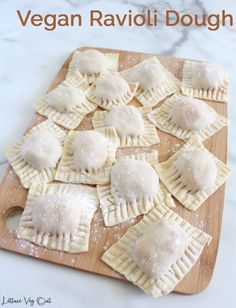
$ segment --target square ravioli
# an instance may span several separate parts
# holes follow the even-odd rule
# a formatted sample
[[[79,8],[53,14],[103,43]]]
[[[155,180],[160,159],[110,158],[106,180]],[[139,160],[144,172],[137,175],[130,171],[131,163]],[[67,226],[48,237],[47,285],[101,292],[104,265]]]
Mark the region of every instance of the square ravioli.
[[[195,211],[224,183],[232,171],[221,161],[206,149],[196,134],[187,141],[177,152],[166,161],[156,165],[155,167],[160,178],[170,193],[185,207],[190,210]]]
[[[62,156],[54,179],[62,182],[92,184],[105,184],[109,182],[110,174],[110,170],[115,160],[118,141],[118,138],[114,128],[109,127],[100,129],[87,131],[73,131],[69,132],[65,142],[65,144]]]
[[[70,130],[78,127],[81,122],[86,115],[94,110],[97,106],[88,100],[86,92],[88,90],[89,86],[80,73],[76,72],[65,80],[58,86],[44,95],[35,105],[35,108],[38,113],[48,118],[54,122]]]
[[[165,98],[170,95],[179,91],[180,91],[180,80],[167,70],[156,57],[150,57],[132,67],[120,72],[121,76],[130,82],[135,82],[135,81],[139,83],[138,91],[136,92],[135,97],[143,106],[147,106],[152,107]]]
[[[148,118],[148,114],[152,109],[149,107],[136,108],[135,106],[129,105],[123,105],[121,106],[115,107],[108,111],[99,111],[95,112],[92,119],[92,123],[95,129],[104,127],[111,126],[115,128],[119,139],[119,144],[118,146],[123,148],[130,147],[143,147],[150,146],[156,144],[160,142],[155,126],[152,124]]]
[[[103,53],[97,50],[89,49],[90,50],[80,51],[77,50],[73,53],[71,61],[69,65],[67,74],[66,78],[69,78],[75,71],[80,72],[84,79],[90,84],[94,83],[99,76],[104,73],[113,72],[117,72],[119,65],[119,53]]]
[[[227,75],[223,70],[223,69],[216,64],[208,62],[200,62],[185,60],[182,73],[182,79],[181,90],[184,95],[186,95],[202,99],[210,100],[220,102],[227,102],[229,89],[229,79]]]
[[[152,152],[120,157],[113,166],[111,170],[111,183],[103,186],[98,185],[97,190],[105,226],[112,226],[126,221],[146,213],[161,202],[164,202],[171,207],[174,207],[174,202],[171,196],[161,183],[159,183],[159,179],[154,167],[157,162],[157,152],[153,150]]]
[[[21,140],[7,148],[5,152],[9,162],[16,174],[19,178],[24,188],[29,188],[33,181],[42,182],[49,182],[53,181],[56,171],[56,167],[61,156],[62,150],[67,133],[65,131],[49,120],[47,120],[35,126],[21,138]]]
[[[96,188],[89,187],[84,185],[64,184],[44,184],[34,183],[30,188],[27,199],[25,208],[20,221],[17,237],[34,243],[40,246],[55,250],[64,251],[70,253],[76,253],[88,251],[89,246],[90,228],[91,222],[99,204],[97,196]]]
[[[176,286],[187,274],[192,268],[197,261],[204,248],[211,240],[211,236],[194,227],[162,203],[149,212],[140,222],[128,229],[124,236],[112,246],[103,254],[102,259],[109,266],[126,277],[126,279],[136,285],[149,295],[157,297],[170,293]],[[174,225],[178,228],[178,233],[182,233],[182,236],[188,237],[187,246],[182,245],[182,254],[177,254],[174,259],[164,258],[166,254],[167,250],[164,251],[164,255],[156,253],[153,249],[160,247],[164,244],[167,249],[175,253],[176,251],[176,245],[179,241],[171,243],[173,233],[171,228],[169,233],[170,236],[169,241],[163,242],[161,235],[166,236],[165,232],[159,236],[159,243],[157,242],[153,232],[148,232],[154,225],[159,219],[164,219]],[[157,269],[158,262],[162,257],[165,267],[165,271],[160,271],[160,276],[153,275]],[[143,244],[140,246],[139,240],[145,240]],[[148,258],[148,262],[145,263],[145,258]],[[179,240],[177,235],[176,240]]]
[[[202,141],[212,136],[222,128],[227,125],[227,119],[219,114],[215,112],[216,111],[201,100],[192,98],[177,94],[175,94],[164,102],[160,107],[150,112],[148,115],[149,120],[158,128],[163,131],[171,134],[183,140],[187,140],[188,139],[197,133],[200,137]]]
[[[127,105],[134,97],[138,88],[138,82],[128,82],[124,79],[123,79],[119,73],[114,74],[104,74],[99,77],[96,81],[89,89],[87,92],[88,94],[88,98],[90,101],[104,109],[110,110],[114,107],[121,105]]]

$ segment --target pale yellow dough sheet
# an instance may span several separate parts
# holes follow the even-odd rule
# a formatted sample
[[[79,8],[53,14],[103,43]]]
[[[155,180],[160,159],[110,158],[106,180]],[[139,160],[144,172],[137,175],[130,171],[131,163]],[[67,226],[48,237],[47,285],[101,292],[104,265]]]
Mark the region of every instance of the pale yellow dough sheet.
[[[17,235],[17,237],[47,248],[55,250],[64,251],[71,253],[76,253],[88,251],[89,247],[90,227],[91,222],[99,204],[97,196],[96,188],[89,187],[84,185],[66,184],[44,184],[34,183],[31,187],[29,191],[24,212],[21,217],[19,228]],[[76,194],[77,196],[81,194],[85,196],[90,201],[86,204],[81,204],[82,208],[80,216],[80,221],[78,221],[78,228],[76,234],[64,233],[63,235],[51,234],[36,231],[32,223],[32,212],[28,204],[40,196],[45,195],[52,195],[56,193],[59,194]]]
[[[159,129],[163,131],[173,135],[182,140],[187,140],[197,133],[202,141],[203,141],[212,136],[228,124],[227,118],[215,112],[215,110],[206,104],[207,107],[210,113],[214,115],[214,121],[208,126],[203,129],[194,131],[185,129],[179,127],[175,124],[170,121],[169,117],[172,109],[174,105],[180,102],[183,96],[178,94],[175,94],[168,99],[159,107],[148,113],[148,117],[151,122]]]
[[[140,107],[142,108],[138,108],[143,118],[145,131],[143,135],[139,136],[119,136],[118,131],[117,133],[119,142],[118,147],[122,148],[135,147],[145,147],[160,143],[160,140],[155,127],[148,118],[148,113],[152,112],[150,107]],[[106,127],[105,120],[106,114],[107,116],[108,111],[96,111],[93,116],[92,121],[93,126],[95,129],[100,128]]]
[[[119,67],[119,53],[104,53],[104,54],[111,62],[111,66],[110,71],[113,72],[117,72]],[[72,58],[68,68],[68,73],[67,71],[66,79],[70,77],[72,75],[77,71],[78,73],[78,69],[76,69],[76,63],[78,55],[82,53],[81,52],[77,50],[72,54]],[[82,76],[88,84],[92,84],[93,83],[99,78],[100,74],[89,74],[81,73]]]
[[[182,79],[181,90],[184,95],[190,96],[202,99],[226,103],[228,100],[229,85],[229,81],[228,79],[224,80],[223,84],[219,88],[206,90],[207,89],[199,89],[193,88],[191,80],[192,76],[192,72],[191,71],[194,66],[199,62],[193,61],[185,60],[182,73]]]
[[[35,104],[35,108],[38,113],[48,118],[57,124],[58,124],[69,130],[77,128],[86,115],[98,107],[86,98],[85,102],[80,104],[81,105],[76,106],[72,112],[60,112],[53,108],[48,105],[47,100],[47,93]],[[55,88],[67,87],[65,86],[70,86],[74,87],[83,91],[86,97],[86,92],[89,87],[89,85],[78,71],[73,74],[65,80],[58,86]]]
[[[115,160],[118,141],[118,138],[115,129],[110,127],[99,129],[95,130],[102,134],[107,138],[108,144],[108,157],[104,165],[98,170],[81,170],[80,172],[76,171],[74,166],[73,159],[73,142],[75,137],[78,132],[74,131],[69,132],[67,138],[66,138],[62,156],[57,169],[55,177],[55,180],[68,183],[98,184],[102,185],[108,183],[110,175],[110,170]]]
[[[148,58],[132,67],[120,72],[121,76],[127,80],[127,81],[131,81],[130,76],[133,71],[138,68],[145,63],[151,63],[156,64],[159,68],[159,70],[165,73],[167,77],[167,80],[159,87],[144,91],[139,87],[135,95],[135,98],[144,106],[154,107],[156,105],[161,101],[172,94],[180,91],[180,87],[181,83],[179,79],[176,77],[164,67],[158,59],[158,58],[154,56],[149,58]]]
[[[206,149],[202,143],[197,135],[190,138],[177,152],[166,161],[155,165],[155,167],[160,178],[170,193],[185,207],[190,210],[195,211],[226,181],[231,172],[230,168],[221,161],[215,156]],[[193,193],[189,192],[187,188],[182,184],[177,176],[177,171],[175,167],[174,168],[174,163],[177,159],[180,156],[188,150],[200,150],[205,151],[210,154],[214,161],[216,165],[217,170],[217,174],[215,182],[211,190],[200,190]]]
[[[138,89],[138,83],[136,82],[128,82],[129,87],[129,91],[125,96],[125,97],[119,99],[115,99],[109,100],[97,97],[96,98],[95,92],[96,86],[96,82],[109,75],[110,74],[101,74],[100,76],[92,86],[88,89],[87,94],[88,99],[95,104],[100,107],[104,109],[109,110],[113,108],[114,107],[121,105],[126,105],[131,102],[131,101],[134,97]],[[115,76],[122,77],[119,73],[115,73],[112,75],[111,73],[111,76]]]
[[[192,268],[197,261],[205,246],[211,242],[211,236],[196,228],[191,225],[181,217],[168,208],[164,203],[161,203],[146,215],[143,218],[140,222],[128,229],[124,236],[112,246],[103,254],[102,259],[103,261],[115,270],[125,276],[127,280],[131,281],[135,285],[142,289],[146,293],[155,297],[159,297],[173,291],[176,286],[187,274]],[[184,230],[190,239],[190,242],[185,252],[183,257],[178,260],[175,264],[173,264],[167,273],[159,278],[155,279],[151,279],[144,273],[140,269],[133,260],[130,252],[134,243],[145,231],[149,226],[155,222],[159,218],[164,218],[172,220],[178,224],[180,228]]]
[[[8,147],[5,152],[9,162],[16,174],[19,178],[24,188],[29,188],[32,182],[38,182],[40,183],[53,181],[56,172],[56,168],[48,168],[41,171],[33,167],[24,160],[21,155],[21,148],[28,136],[35,131],[43,130],[47,130],[53,134],[57,137],[63,147],[67,133],[65,131],[49,120],[47,120],[35,126],[27,133],[23,136],[21,140],[14,144]]]
[[[166,189],[160,182],[160,188],[156,196],[152,198],[145,198],[141,201],[126,202],[116,206],[114,198],[111,192],[111,183],[103,186],[98,185],[97,188],[100,205],[102,212],[105,226],[113,226],[146,213],[152,209],[153,207],[158,206],[162,201],[170,207],[174,207],[175,205],[170,193]],[[119,159],[127,159],[144,160],[151,164],[151,166],[155,168],[155,166],[158,162],[157,157],[157,153],[154,149],[152,152],[147,153],[143,153],[132,155],[120,157]]]

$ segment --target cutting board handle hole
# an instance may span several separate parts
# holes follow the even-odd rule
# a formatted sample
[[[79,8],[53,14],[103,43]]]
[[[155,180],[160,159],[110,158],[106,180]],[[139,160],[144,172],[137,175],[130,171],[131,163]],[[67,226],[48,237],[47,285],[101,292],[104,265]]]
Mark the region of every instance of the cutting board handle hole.
[[[18,229],[19,224],[21,216],[23,212],[23,208],[19,207],[16,206],[16,207],[11,208],[9,212],[6,215],[5,222],[7,230],[12,231],[17,231]]]

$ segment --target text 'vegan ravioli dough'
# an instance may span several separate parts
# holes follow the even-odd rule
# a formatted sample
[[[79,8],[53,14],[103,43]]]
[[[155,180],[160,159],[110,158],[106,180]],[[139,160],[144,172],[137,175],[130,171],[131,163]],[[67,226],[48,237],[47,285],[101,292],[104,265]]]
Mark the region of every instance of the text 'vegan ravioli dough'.
[[[142,90],[145,91],[159,87],[165,82],[167,78],[165,73],[164,71],[159,69],[159,67],[156,63],[146,62],[148,63],[143,63],[143,65],[138,66],[137,69],[133,70],[130,75],[131,80],[139,82],[139,85]]]
[[[102,167],[105,163],[107,159],[109,153],[108,152],[107,140],[104,135],[98,132],[94,131],[81,131],[75,136],[73,146],[74,154],[73,159],[76,170],[80,171],[83,170],[93,170],[91,169],[97,170]]]
[[[170,120],[179,127],[185,130],[190,130],[194,131],[203,129],[210,125],[214,121],[214,117],[213,113],[210,112],[206,105],[199,100],[194,99],[190,98],[186,98],[186,99],[179,103],[174,105],[170,113]]]
[[[211,156],[207,152],[200,150],[189,150],[182,155],[178,157],[174,164],[180,176],[180,180],[185,187],[191,192],[195,192],[199,190],[211,190],[214,185],[216,178],[217,174],[217,170],[215,162]]]
[[[106,126],[113,126],[121,137],[128,136],[142,136],[144,133],[144,122],[141,114],[137,108],[133,106],[127,105],[129,106],[123,105],[125,106],[119,106],[112,109],[106,114],[105,121]]]
[[[21,154],[24,160],[28,162],[32,166],[37,169],[42,170],[48,168],[54,168],[61,156],[62,152],[62,148],[60,143],[58,139],[50,132],[46,130],[38,130],[40,131],[35,131],[30,135],[28,137],[23,144],[21,150]]]
[[[118,160],[114,165],[111,170],[111,192],[115,200],[115,204],[119,204],[123,202],[141,201],[143,199],[153,198],[157,194],[159,187],[159,178],[157,174],[151,165],[146,161],[142,160],[126,159]]]
[[[72,112],[75,107],[85,103],[85,99],[86,99],[84,92],[80,89],[75,88],[71,86],[63,86],[55,89],[48,93],[46,99],[49,106],[55,109],[60,112],[64,113],[65,112]]]
[[[56,183],[48,184],[40,184],[34,182],[31,186],[27,198],[26,205],[21,217],[17,237],[31,242],[37,245],[51,249],[61,251],[65,251],[69,253],[76,253],[88,251],[89,246],[90,228],[91,222],[99,204],[96,189],[85,185],[61,184]]]
[[[153,223],[149,226],[139,238],[135,241],[133,246],[131,249],[131,254],[134,261],[143,272],[150,278],[155,279],[164,275],[167,274],[173,264],[175,264],[184,254],[189,242],[189,239],[186,233],[173,221],[169,219],[159,218]]]
[[[48,233],[61,235],[65,233],[75,234],[77,230],[80,219],[81,209],[79,205],[79,200],[75,195],[61,194],[54,194],[52,195],[43,195],[37,198],[29,205],[32,209],[32,224],[37,232],[44,232]]]
[[[190,97],[187,97],[179,94],[175,94],[165,101],[160,107],[153,110],[149,112],[147,116],[152,123],[158,128],[163,131],[171,134],[183,140],[187,140],[196,134],[203,140],[208,138],[213,135],[225,126],[227,125],[227,119],[219,114],[205,102],[202,100]]]

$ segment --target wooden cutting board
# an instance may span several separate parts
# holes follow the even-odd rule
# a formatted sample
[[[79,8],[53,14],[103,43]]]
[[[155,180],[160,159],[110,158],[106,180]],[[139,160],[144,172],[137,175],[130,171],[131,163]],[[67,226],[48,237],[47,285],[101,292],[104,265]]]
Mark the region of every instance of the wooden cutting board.
[[[4,249],[67,266],[119,279],[126,279],[101,261],[100,258],[104,251],[120,238],[130,226],[138,221],[140,217],[129,222],[113,227],[105,227],[101,215],[100,210],[96,213],[92,223],[89,252],[78,254],[71,254],[49,250],[16,238],[15,232],[9,231],[6,227],[6,219],[11,213],[24,207],[27,195],[27,191],[21,186],[20,182],[10,166],[0,186],[0,247]],[[193,225],[212,235],[213,239],[210,245],[205,248],[198,262],[185,278],[177,286],[175,291],[186,294],[194,294],[202,291],[207,287],[211,279],[215,264],[220,236],[222,217],[224,205],[224,201],[225,185],[223,185],[195,212],[190,212],[177,202],[176,212]],[[205,146],[221,160],[226,162],[227,158],[227,128],[224,128],[205,142]],[[159,150],[159,157],[160,161],[165,161],[176,151],[182,142],[176,138],[168,134],[158,130],[161,142],[159,145],[151,147]],[[127,68],[152,55],[134,52],[97,48],[103,52],[119,52],[120,56],[120,70]],[[157,56],[163,65],[178,77],[181,71],[183,63],[183,59],[163,56]],[[49,91],[62,82],[65,78],[71,56],[70,55],[56,76],[49,88]],[[227,116],[227,105],[222,103],[208,102],[216,111],[222,115]],[[78,129],[81,130],[92,128],[91,123],[92,112],[82,122]],[[28,129],[46,119],[36,114]],[[119,150],[119,155],[132,152],[132,150]],[[140,104],[134,99],[131,103],[139,107]],[[78,50],[84,50],[89,48],[83,47]]]

